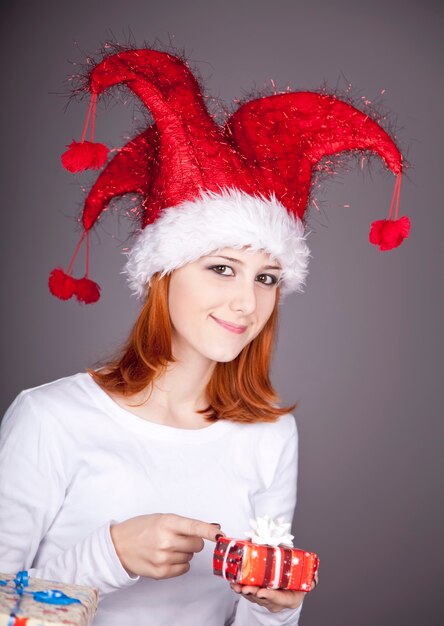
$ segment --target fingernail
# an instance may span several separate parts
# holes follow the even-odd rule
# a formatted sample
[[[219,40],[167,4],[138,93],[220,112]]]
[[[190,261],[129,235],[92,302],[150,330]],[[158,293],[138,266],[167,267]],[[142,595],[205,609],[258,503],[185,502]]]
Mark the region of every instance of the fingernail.
[[[209,524],[214,525],[215,525],[219,527],[220,528],[221,528],[221,524],[213,522]]]

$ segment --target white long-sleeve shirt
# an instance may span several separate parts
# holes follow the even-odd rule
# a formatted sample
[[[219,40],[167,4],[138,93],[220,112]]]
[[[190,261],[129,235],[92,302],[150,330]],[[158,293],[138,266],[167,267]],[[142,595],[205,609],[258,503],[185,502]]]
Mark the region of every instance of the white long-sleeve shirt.
[[[300,609],[273,613],[236,595],[224,579],[214,576],[212,570],[213,542],[207,542],[203,551],[194,555],[189,572],[181,576],[163,580],[129,576],[119,560],[110,536],[110,525],[142,514],[169,513],[219,523],[227,536],[243,538],[251,517],[267,515],[292,521],[296,500],[297,458],[297,432],[294,417],[288,413],[274,423],[240,424],[222,420],[200,429],[179,429],[147,421],[120,407],[84,372],[20,393],[7,411],[0,429],[0,571],[13,573],[27,568],[31,576],[93,586],[100,591],[100,602],[94,626],[113,626],[134,623],[144,626],[297,626]]]

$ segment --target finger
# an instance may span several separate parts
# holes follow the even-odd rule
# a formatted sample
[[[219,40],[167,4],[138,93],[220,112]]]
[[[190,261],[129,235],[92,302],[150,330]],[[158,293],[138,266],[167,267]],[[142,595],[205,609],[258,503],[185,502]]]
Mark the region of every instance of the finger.
[[[172,564],[182,564],[189,563],[192,559],[195,553],[191,552],[171,552],[170,555],[169,563]]]
[[[267,601],[262,600],[258,600],[257,595],[251,590],[258,590],[258,587],[253,587],[240,585],[236,583],[230,583],[232,590],[239,594],[244,596],[245,600],[253,603],[260,604]]]
[[[244,599],[252,603],[259,605],[264,606],[267,608],[272,605],[265,600],[258,599],[257,595],[249,594],[251,595],[243,595]]]
[[[189,563],[195,554],[191,552],[180,552],[161,550],[157,550],[149,553],[146,557],[146,562],[157,568],[164,569],[168,569],[172,565],[184,564]]]
[[[275,590],[265,588],[261,588],[259,593],[258,591],[258,597],[261,599],[270,601],[274,601],[277,595]]]
[[[275,605],[271,602],[269,600],[260,598],[256,595],[257,596],[250,596],[247,598],[251,598],[251,601],[259,605],[269,609],[271,611],[273,606],[275,609]]]
[[[175,535],[172,540],[171,550],[178,552],[190,552],[197,553],[201,551],[204,547],[204,542],[202,538],[196,537],[187,536],[179,535]]]
[[[190,568],[190,563],[188,562],[184,564],[171,564],[164,570],[160,570],[159,578],[165,579],[170,578],[176,577],[184,574],[188,572]]]
[[[241,593],[248,596],[249,595],[256,596],[257,594],[260,589],[260,587],[247,585],[245,585],[241,587]]]
[[[285,608],[297,608],[302,602],[305,596],[305,592],[289,590],[277,590],[261,588],[256,596],[260,599],[266,600],[275,605]]]
[[[172,514],[168,514],[167,524],[177,533],[185,536],[196,537],[209,540],[215,542],[217,541],[216,536],[217,535],[223,534],[217,525],[194,519],[180,516]]]

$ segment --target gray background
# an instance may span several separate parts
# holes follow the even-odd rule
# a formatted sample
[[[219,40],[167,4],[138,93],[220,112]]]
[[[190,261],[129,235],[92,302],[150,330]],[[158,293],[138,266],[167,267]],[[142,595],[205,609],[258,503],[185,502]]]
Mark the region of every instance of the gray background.
[[[442,56],[443,8],[438,1],[232,1],[53,1],[4,2],[1,16],[3,204],[2,236],[2,410],[19,391],[81,370],[110,353],[126,335],[139,309],[121,277],[121,248],[127,245],[131,225],[114,209],[102,220],[92,239],[92,277],[102,285],[102,300],[93,307],[61,302],[50,296],[46,286],[48,272],[59,263],[66,267],[78,238],[75,219],[82,205],[82,185],[89,187],[93,175],[71,176],[58,163],[62,148],[73,138],[80,139],[87,103],[74,103],[65,111],[64,78],[111,36],[121,42],[172,42],[184,51],[201,74],[210,93],[229,104],[256,88],[269,87],[272,78],[279,89],[317,89],[325,80],[331,88],[345,89],[350,82],[355,97],[377,101],[385,89],[381,106],[389,109],[399,142],[413,166],[403,184],[400,207],[412,218],[412,236],[399,250],[382,254],[367,242],[370,221],[387,217],[394,181],[377,160],[362,172],[356,164],[324,185],[316,197],[322,210],[310,214],[312,262],[305,295],[291,295],[284,304],[272,377],[285,403],[301,401],[296,413],[300,434],[299,498],[294,530],[298,546],[316,551],[321,557],[320,586],[305,602],[303,626],[442,624],[440,585],[443,522],[441,505],[442,377],[442,236],[444,229],[442,201]],[[141,124],[141,112],[129,97],[127,107],[118,102],[98,111],[96,138],[116,147]]]

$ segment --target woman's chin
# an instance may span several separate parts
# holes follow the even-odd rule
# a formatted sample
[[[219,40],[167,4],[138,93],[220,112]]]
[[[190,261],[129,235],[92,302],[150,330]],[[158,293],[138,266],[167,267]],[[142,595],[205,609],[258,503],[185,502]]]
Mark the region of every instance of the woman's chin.
[[[222,349],[215,349],[209,352],[207,355],[210,359],[216,362],[227,363],[233,361],[239,355],[242,350],[244,346],[240,348],[235,349],[233,348],[228,350],[226,346]]]

